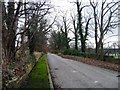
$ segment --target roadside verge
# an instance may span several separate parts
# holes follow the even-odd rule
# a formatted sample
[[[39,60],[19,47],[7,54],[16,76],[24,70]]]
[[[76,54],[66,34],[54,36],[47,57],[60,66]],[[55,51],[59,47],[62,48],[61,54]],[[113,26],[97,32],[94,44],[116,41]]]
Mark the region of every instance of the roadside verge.
[[[50,75],[48,66],[46,56],[46,54],[43,54],[41,58],[40,57],[36,64],[32,70],[29,75],[28,81],[25,87],[23,88],[34,88],[32,89],[36,88],[49,89],[49,88],[53,90],[52,82],[50,81],[52,81]]]

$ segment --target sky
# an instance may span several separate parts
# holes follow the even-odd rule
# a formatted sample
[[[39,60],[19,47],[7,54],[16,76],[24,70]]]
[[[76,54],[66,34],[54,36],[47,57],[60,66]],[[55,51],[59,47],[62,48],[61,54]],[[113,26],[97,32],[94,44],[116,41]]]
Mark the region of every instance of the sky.
[[[51,14],[50,17],[52,22],[53,20],[53,19],[57,14],[57,17],[60,21],[61,19],[61,17],[60,19],[61,15],[66,14],[68,18],[69,16],[70,18],[70,13],[75,13],[76,11],[76,7],[74,3],[74,1],[77,1],[75,0],[45,0],[47,1],[51,1],[51,3],[54,7],[54,9]],[[105,43],[109,42],[110,40],[112,43],[109,43],[111,46],[114,41],[115,42],[119,41],[118,40],[118,36],[114,36],[116,37],[112,37],[106,40]],[[94,46],[95,46],[94,43],[94,41],[95,43],[94,38],[89,38],[89,41],[87,42],[91,42],[91,45]],[[89,0],[81,0],[83,4],[89,4]],[[114,35],[118,34],[118,29],[115,29],[114,31]],[[109,37],[109,36],[113,34],[109,32],[106,36],[105,38]],[[73,36],[73,35],[70,31],[69,36],[71,39]],[[103,0],[94,0],[94,1],[98,1],[96,2],[101,3],[99,2]],[[35,1],[36,2],[40,0],[27,0],[30,1]],[[108,2],[111,1],[117,1],[115,0],[107,0]],[[88,10],[86,9],[87,10],[83,12],[85,12]],[[84,13],[85,15],[87,14],[85,13]],[[7,1],[9,0],[4,0]],[[17,1],[19,0],[15,0]],[[93,1],[93,0],[90,0],[92,1]],[[106,46],[108,46],[107,44]]]
[[[55,7],[55,12],[54,10],[53,15],[57,14],[59,16],[63,14],[63,12],[66,12],[66,10],[68,14],[67,15],[69,18],[69,13],[74,12],[76,12],[76,7],[73,2],[77,0],[51,0],[51,2]],[[113,36],[115,37],[111,37],[105,40],[105,43],[107,43],[105,46],[106,48],[108,45],[107,41],[108,43],[110,41],[109,45],[111,46],[114,42],[118,42],[118,36]],[[114,29],[113,32],[115,34],[112,34],[111,32],[107,32],[109,33],[104,37],[106,38],[112,35],[117,35],[118,33],[118,28]],[[88,41],[92,43],[90,44],[94,44],[95,40],[94,42],[94,38],[90,38],[90,41]],[[89,0],[82,0],[83,5],[84,3],[88,3],[89,5]],[[73,37],[73,34],[71,33],[70,32],[69,37]],[[100,3],[100,0],[93,0],[96,1],[99,3]],[[115,0],[111,0],[112,1],[117,1]],[[110,0],[106,0],[109,2]],[[94,46],[96,45],[91,45]]]

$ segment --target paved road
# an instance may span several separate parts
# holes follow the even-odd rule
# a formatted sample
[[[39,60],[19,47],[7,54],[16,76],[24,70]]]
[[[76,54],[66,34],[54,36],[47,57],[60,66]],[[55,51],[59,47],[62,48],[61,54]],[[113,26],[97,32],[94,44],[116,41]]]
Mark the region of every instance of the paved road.
[[[58,56],[57,55],[48,53],[47,56],[48,61],[52,76],[56,78],[52,78],[55,80],[53,80],[56,85],[58,85],[62,88],[118,88],[118,77],[116,77],[118,74],[118,72],[113,71],[105,69],[90,65],[68,59],[65,59]]]

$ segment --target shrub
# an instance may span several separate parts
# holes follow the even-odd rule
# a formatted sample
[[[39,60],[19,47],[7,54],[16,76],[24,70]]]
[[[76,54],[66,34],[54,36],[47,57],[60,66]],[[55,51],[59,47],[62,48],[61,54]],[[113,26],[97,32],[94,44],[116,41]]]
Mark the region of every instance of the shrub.
[[[86,53],[86,57],[96,59],[96,54],[94,53]]]
[[[86,54],[85,53],[80,51],[80,50],[68,49],[66,51],[65,49],[63,53],[64,55],[68,55],[81,56],[85,56]]]
[[[114,58],[114,56],[106,56],[105,54],[104,59],[105,60],[113,60]]]
[[[104,61],[111,62],[111,63],[120,64],[120,59],[119,58],[117,59],[114,58],[114,56],[104,56]]]

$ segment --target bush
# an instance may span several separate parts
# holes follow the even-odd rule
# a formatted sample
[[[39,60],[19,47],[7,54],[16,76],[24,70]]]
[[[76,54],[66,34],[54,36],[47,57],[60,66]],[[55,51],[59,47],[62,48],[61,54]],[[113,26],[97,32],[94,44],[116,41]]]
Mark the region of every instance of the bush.
[[[80,50],[68,49],[64,51],[63,53],[64,55],[68,55],[81,56],[85,56],[86,54],[85,53],[80,51]]]
[[[58,50],[52,50],[51,53],[57,54],[61,51]]]
[[[120,59],[119,58],[117,59],[114,58],[114,56],[104,56],[104,59],[105,61],[117,64],[120,64]]]
[[[106,56],[105,54],[104,59],[105,60],[113,60],[114,58],[114,56]]]
[[[86,53],[86,57],[96,59],[96,54],[94,53]]]

